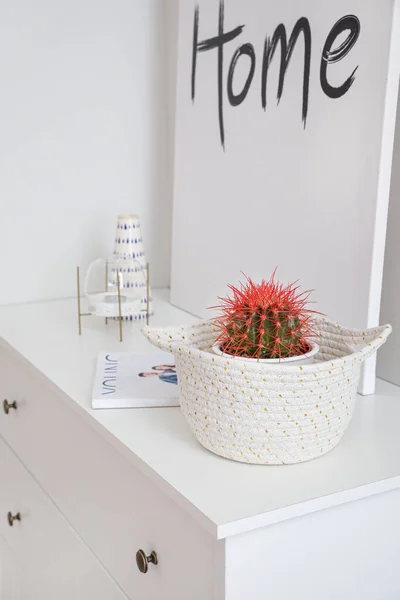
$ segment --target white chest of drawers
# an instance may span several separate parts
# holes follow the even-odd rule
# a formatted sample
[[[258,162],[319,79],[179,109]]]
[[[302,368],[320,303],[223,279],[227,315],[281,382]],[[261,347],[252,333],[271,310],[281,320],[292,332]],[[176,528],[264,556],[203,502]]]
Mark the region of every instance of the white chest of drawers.
[[[400,390],[380,381],[377,396],[359,400],[354,421],[340,446],[322,459],[296,466],[270,467],[247,466],[227,461],[204,450],[191,435],[178,409],[95,411],[90,410],[91,389],[97,352],[107,350],[152,351],[135,324],[120,346],[113,322],[106,328],[98,319],[86,320],[82,338],[76,334],[74,301],[65,301],[0,309],[0,401],[7,400],[11,408],[0,413],[0,600],[57,599],[235,600],[337,599],[387,600],[400,596]],[[195,320],[167,304],[166,294],[158,294],[154,324],[176,324]],[[146,574],[139,573],[134,556],[141,547],[146,553],[157,552],[158,565],[150,564]]]

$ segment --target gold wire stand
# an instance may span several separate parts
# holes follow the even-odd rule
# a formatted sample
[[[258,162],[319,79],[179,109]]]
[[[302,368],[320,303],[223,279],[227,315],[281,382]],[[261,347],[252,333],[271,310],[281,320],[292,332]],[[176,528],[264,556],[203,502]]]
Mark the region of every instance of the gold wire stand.
[[[82,334],[82,317],[92,316],[91,313],[81,313],[81,297],[80,274],[80,268],[78,265],[77,270],[77,297],[78,319],[78,330],[80,337]],[[117,272],[117,279],[118,303],[118,314],[120,341],[123,342],[123,328],[122,324],[123,322],[121,302],[121,285],[120,281],[121,273]],[[146,265],[146,299],[147,303],[146,312],[146,324],[149,325],[150,315],[150,271],[149,262]],[[105,291],[108,292],[108,261],[106,261],[105,278]],[[106,316],[105,320],[106,326],[108,323],[108,319]]]

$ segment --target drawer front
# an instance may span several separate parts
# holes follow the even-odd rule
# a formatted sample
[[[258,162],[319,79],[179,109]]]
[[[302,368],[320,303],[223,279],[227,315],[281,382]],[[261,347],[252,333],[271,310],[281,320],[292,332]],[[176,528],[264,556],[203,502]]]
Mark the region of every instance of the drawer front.
[[[17,558],[12,550],[0,535],[0,600],[23,600],[22,595],[22,573],[20,565]]]
[[[227,583],[226,590],[226,600],[266,600],[270,598],[274,600],[392,600],[400,598],[400,490],[395,490],[283,522],[227,539],[226,560]]]
[[[2,534],[5,541],[3,545],[3,561],[4,581],[8,589],[15,588],[16,598],[44,600],[71,600],[86,600],[90,598],[105,600],[124,600],[125,596],[108,574],[104,570],[98,561],[86,547],[68,523],[9,448],[0,439],[1,510],[0,517]],[[15,520],[12,526],[8,523],[5,507],[14,515],[20,513],[20,520]],[[5,600],[14,600],[14,596],[5,596]]]
[[[21,366],[3,348],[0,364],[3,397],[7,393],[9,402],[17,401],[17,409],[0,416],[0,431],[49,495],[110,573],[132,600],[141,597],[148,599],[201,600],[212,598],[214,559],[217,543],[170,499],[162,494],[126,457],[121,454],[97,432],[58,395],[50,385]],[[150,565],[148,573],[144,575],[137,570],[135,556],[138,549],[143,549],[147,554],[155,550],[160,560],[157,566]]]

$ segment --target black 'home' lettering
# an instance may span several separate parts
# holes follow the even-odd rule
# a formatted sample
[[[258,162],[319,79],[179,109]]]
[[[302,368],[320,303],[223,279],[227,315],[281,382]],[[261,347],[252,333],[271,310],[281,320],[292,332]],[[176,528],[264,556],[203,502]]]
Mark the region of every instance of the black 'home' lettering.
[[[255,73],[256,58],[253,44],[247,43],[239,47],[235,52],[232,58],[228,74],[227,89],[228,97],[229,101],[232,106],[238,106],[245,100]],[[236,65],[239,59],[243,55],[250,57],[250,70],[243,88],[239,94],[235,95],[233,91],[233,78]]]
[[[264,43],[261,72],[261,105],[265,112],[267,105],[267,93],[269,69],[278,47],[280,45],[280,60],[277,96],[278,104],[282,98],[286,74],[294,51],[301,34],[304,39],[304,63],[302,101],[302,121],[306,129],[309,105],[310,76],[312,41],[312,34],[309,20],[305,17],[300,17],[296,23],[288,41],[286,26],[282,22],[277,26],[272,37],[267,36]],[[198,53],[217,49],[218,112],[219,130],[221,145],[225,150],[224,95],[224,46],[242,34],[246,25],[240,25],[226,32],[224,30],[224,0],[219,0],[218,31],[216,36],[199,41],[199,5],[195,7],[194,15],[192,57],[191,90],[191,98],[194,103],[196,94],[196,76]],[[353,15],[346,15],[336,22],[325,41],[323,48],[320,67],[320,81],[322,89],[328,97],[336,99],[346,94],[354,83],[357,66],[343,84],[337,87],[330,85],[327,75],[328,66],[338,62],[347,56],[358,40],[361,28],[359,19]],[[255,74],[256,64],[256,53],[252,43],[244,43],[235,50],[231,60],[227,76],[227,98],[232,107],[236,107],[243,103],[247,96]],[[235,93],[233,89],[233,81],[237,64],[240,58],[247,56],[250,60],[249,71],[241,91]],[[339,35],[346,31],[350,32],[343,42],[334,46]]]
[[[297,41],[302,32],[304,35],[304,65],[303,88],[302,119],[305,127],[308,113],[309,91],[311,56],[312,38],[310,25],[307,18],[303,17],[297,21],[288,43],[285,25],[283,24],[278,25],[271,39],[267,36],[264,47],[264,53],[262,69],[262,105],[265,111],[267,104],[267,80],[269,67],[276,50],[279,41],[281,46],[281,58],[279,80],[277,98],[279,103],[282,96],[286,72],[289,64]]]
[[[355,15],[348,15],[339,20],[333,27],[327,38],[323,49],[321,61],[320,74],[321,85],[323,90],[328,97],[335,99],[339,98],[348,92],[355,79],[355,74],[358,68],[357,66],[350,76],[341,86],[337,87],[330,85],[327,79],[327,71],[328,65],[338,62],[344,58],[349,53],[356,43],[360,34],[360,21]],[[337,37],[343,32],[349,30],[349,35],[336,49],[331,49]]]
[[[218,48],[218,107],[220,134],[221,143],[224,148],[225,141],[224,125],[223,112],[223,48],[224,44],[231,41],[241,34],[245,25],[239,26],[228,32],[224,33],[224,0],[220,0],[219,12],[218,35],[214,37],[198,42],[199,14],[199,6],[195,7],[193,43],[192,66],[192,99],[194,102],[195,96],[196,70],[197,64],[197,53]]]

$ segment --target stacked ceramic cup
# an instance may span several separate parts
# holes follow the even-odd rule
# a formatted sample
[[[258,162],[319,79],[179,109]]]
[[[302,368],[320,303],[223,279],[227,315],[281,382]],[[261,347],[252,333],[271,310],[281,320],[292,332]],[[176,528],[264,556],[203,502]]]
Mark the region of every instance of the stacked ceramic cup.
[[[139,217],[135,215],[118,216],[118,219],[114,247],[114,259],[127,259],[127,267],[124,273],[124,279],[127,286],[143,288],[143,297],[136,313],[130,317],[126,317],[126,320],[132,320],[145,319],[147,312],[147,287],[146,260],[144,250]],[[151,291],[149,297],[149,315],[153,314]],[[132,269],[132,258],[135,261]]]

